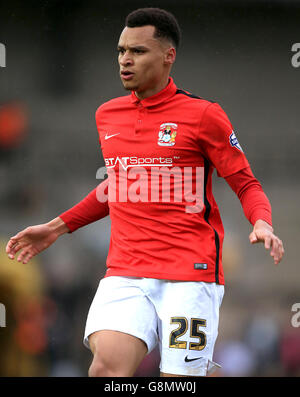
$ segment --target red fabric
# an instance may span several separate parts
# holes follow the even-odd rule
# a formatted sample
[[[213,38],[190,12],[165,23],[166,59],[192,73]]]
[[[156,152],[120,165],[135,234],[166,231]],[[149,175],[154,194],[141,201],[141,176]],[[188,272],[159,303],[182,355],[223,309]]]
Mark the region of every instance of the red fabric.
[[[71,231],[102,218],[109,213],[111,220],[111,237],[107,263],[107,276],[120,275],[175,280],[203,281],[224,284],[224,277],[222,263],[222,248],[224,231],[219,211],[212,192],[212,174],[215,168],[219,175],[225,178],[240,199],[247,218],[253,223],[258,219],[263,219],[270,223],[270,209],[259,184],[249,173],[249,164],[242,149],[239,144],[228,117],[219,105],[191,95],[184,91],[178,89],[171,78],[168,86],[156,95],[140,101],[134,94],[116,98],[100,106],[96,113],[96,123],[103,156],[107,170],[109,183],[108,202],[100,202],[105,195],[106,184],[101,184],[84,199],[70,210],[61,215]],[[175,195],[164,202],[164,188],[160,179],[155,187],[159,194],[158,200],[149,200],[153,192],[148,190],[154,177],[152,171],[162,170],[167,173],[169,169],[176,169],[179,175],[185,178],[187,169],[191,169],[189,197],[184,196],[182,201],[175,200]],[[176,179],[174,175],[170,180],[170,191],[174,193]],[[199,203],[188,202],[196,190]],[[120,183],[126,181],[126,188]]]
[[[86,197],[77,204],[70,209],[58,216],[66,223],[71,233],[80,228],[96,221],[103,218],[109,214],[109,208],[107,202],[100,202],[97,197],[97,189],[100,187],[97,187],[90,192]],[[104,191],[107,191],[108,180],[106,179],[100,184],[104,189]]]
[[[251,171],[250,167],[248,167],[230,176],[225,178],[227,182],[238,197],[240,201],[244,211],[246,217],[253,226],[257,220],[260,219],[265,221],[272,226],[272,212],[270,203],[260,184]]]

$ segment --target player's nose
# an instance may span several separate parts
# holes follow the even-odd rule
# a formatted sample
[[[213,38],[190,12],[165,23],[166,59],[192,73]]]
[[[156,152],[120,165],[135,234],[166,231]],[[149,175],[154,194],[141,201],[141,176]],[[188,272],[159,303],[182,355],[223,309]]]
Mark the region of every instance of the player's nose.
[[[127,52],[126,52],[121,56],[119,61],[121,66],[129,66],[133,64],[133,60],[129,53]]]

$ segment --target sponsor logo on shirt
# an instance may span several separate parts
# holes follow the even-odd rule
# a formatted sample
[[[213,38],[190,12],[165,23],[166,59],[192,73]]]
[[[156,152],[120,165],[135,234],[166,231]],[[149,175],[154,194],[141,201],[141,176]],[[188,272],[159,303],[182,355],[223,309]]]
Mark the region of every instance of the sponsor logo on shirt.
[[[157,157],[138,157],[134,156],[126,157],[122,157],[116,156],[118,157],[106,158],[105,159],[105,164],[107,168],[114,168],[117,164],[121,165],[124,170],[126,170],[131,167],[142,166],[152,166],[150,167],[157,166],[172,166],[173,162],[173,158]]]
[[[230,144],[232,147],[236,147],[238,149],[243,152],[243,151],[239,143],[234,131],[233,130],[229,138]]]
[[[163,146],[174,146],[176,142],[175,143],[175,139],[177,134],[177,124],[173,123],[164,123],[160,125],[160,129],[158,135],[158,145]]]

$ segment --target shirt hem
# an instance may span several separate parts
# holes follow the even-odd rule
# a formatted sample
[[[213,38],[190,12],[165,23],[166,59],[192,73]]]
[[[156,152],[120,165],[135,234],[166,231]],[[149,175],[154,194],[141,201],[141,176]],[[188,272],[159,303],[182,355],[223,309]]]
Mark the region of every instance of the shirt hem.
[[[106,272],[104,277],[115,276],[136,277],[160,279],[175,281],[198,281],[209,282],[211,283],[216,282],[215,276],[207,277],[202,276],[204,275],[195,276],[194,274],[190,275],[186,274],[171,275],[166,273],[142,272],[132,272],[124,270],[125,271],[119,270],[115,270],[108,268]],[[221,277],[219,277],[219,282],[216,284],[225,285],[225,280]]]

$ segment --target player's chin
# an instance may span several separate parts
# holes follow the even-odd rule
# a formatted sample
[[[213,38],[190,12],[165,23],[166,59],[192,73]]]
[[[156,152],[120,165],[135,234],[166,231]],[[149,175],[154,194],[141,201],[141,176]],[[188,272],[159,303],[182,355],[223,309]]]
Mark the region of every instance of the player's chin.
[[[127,81],[121,78],[121,83],[122,81],[123,87],[127,90],[136,90],[138,87],[139,86],[135,83],[137,82],[131,81]]]

